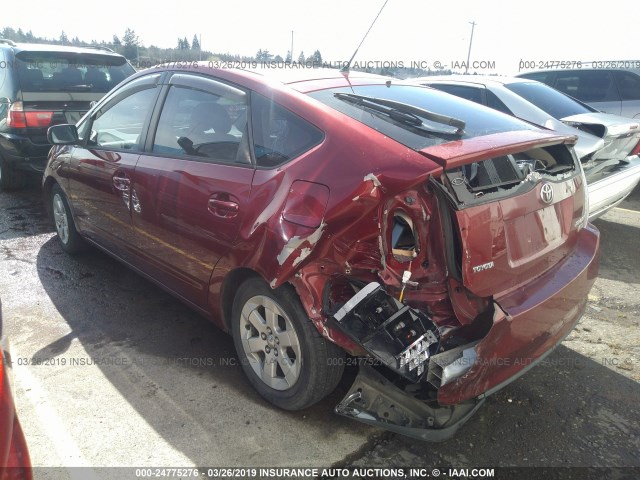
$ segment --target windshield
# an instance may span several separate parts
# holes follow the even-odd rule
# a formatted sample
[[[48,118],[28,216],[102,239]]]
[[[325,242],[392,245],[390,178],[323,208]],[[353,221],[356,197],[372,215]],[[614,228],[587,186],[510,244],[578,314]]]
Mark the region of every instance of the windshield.
[[[21,91],[28,92],[74,91],[80,92],[105,93],[136,71],[122,56],[94,54],[83,54],[64,52],[44,52],[22,51],[16,57],[17,68]]]
[[[533,130],[535,127],[493,110],[433,89],[418,86],[392,85],[373,85],[335,88],[312,92],[310,96],[411,148],[417,150],[458,139],[462,139],[502,132],[521,130]],[[450,134],[456,132],[456,127],[451,133],[445,130],[446,126],[424,119],[424,124],[429,124],[429,128],[417,131],[410,123],[394,115],[385,115],[351,102],[343,101],[338,94],[352,94],[404,103],[442,116],[464,121],[464,131],[454,137]]]
[[[594,110],[589,109],[584,105],[548,86],[540,83],[517,82],[519,83],[506,84],[505,87],[525,99],[556,119],[562,119],[574,115],[593,112]]]

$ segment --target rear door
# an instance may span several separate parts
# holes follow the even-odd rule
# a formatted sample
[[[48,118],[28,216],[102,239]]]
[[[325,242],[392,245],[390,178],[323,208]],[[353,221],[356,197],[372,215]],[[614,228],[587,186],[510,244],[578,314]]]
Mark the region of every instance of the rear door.
[[[614,74],[621,99],[621,115],[627,117],[638,119],[640,118],[640,76],[631,72],[621,71],[616,71]]]
[[[149,137],[145,153],[141,155],[135,169],[131,192],[133,224],[135,228],[134,247],[145,264],[145,271],[193,304],[205,308],[210,277],[217,260],[230,249],[247,209],[254,170],[250,157],[247,117],[248,94],[243,90],[217,80],[189,74],[174,74],[164,87],[162,108],[155,113],[152,122],[156,127]]]

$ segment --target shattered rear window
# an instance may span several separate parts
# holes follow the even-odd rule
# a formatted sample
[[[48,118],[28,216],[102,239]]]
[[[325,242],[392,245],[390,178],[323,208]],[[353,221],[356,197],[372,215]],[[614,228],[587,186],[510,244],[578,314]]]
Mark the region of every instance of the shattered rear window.
[[[412,149],[419,150],[435,145],[447,142],[451,139],[436,132],[427,135],[416,133],[404,125],[389,118],[383,118],[375,113],[336,98],[334,94],[339,93],[353,94],[391,100],[408,104],[442,115],[450,116],[465,122],[464,133],[458,138],[463,139],[509,131],[533,130],[537,129],[529,124],[491,109],[457,97],[432,89],[419,86],[403,85],[370,85],[335,88],[312,92],[310,96]]]

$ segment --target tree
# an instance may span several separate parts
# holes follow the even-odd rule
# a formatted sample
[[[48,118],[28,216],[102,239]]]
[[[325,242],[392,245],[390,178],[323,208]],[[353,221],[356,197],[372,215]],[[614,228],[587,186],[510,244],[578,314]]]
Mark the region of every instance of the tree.
[[[303,63],[305,62],[305,57],[303,52],[302,50],[298,58],[298,62]]]
[[[194,50],[199,50],[201,49],[200,44],[198,38],[196,34],[195,33],[191,44],[191,49]]]
[[[123,38],[124,47],[123,54],[127,59],[132,59],[137,58],[138,54],[139,39],[134,30],[127,28],[125,31]]]
[[[13,28],[9,27],[5,27],[2,31],[2,35],[1,36],[6,39],[15,40],[17,39],[17,35],[15,30]]]
[[[122,43],[118,36],[117,35],[113,35],[113,39],[112,42],[114,46],[118,47],[122,45]]]
[[[285,60],[286,63],[291,63],[292,59],[292,56],[291,51],[288,50],[287,53]]]
[[[311,58],[311,60],[314,64],[321,65],[322,63],[322,58],[321,54],[319,50],[316,50],[313,54]]]
[[[190,50],[190,45],[186,37],[184,37],[183,42],[183,48],[188,50],[189,48]]]
[[[63,29],[59,38],[59,42],[63,45],[67,45],[69,42],[68,36],[66,34]]]
[[[264,50],[260,49],[259,50],[256,55],[256,60],[268,62],[269,61],[273,58],[273,56],[268,50]]]

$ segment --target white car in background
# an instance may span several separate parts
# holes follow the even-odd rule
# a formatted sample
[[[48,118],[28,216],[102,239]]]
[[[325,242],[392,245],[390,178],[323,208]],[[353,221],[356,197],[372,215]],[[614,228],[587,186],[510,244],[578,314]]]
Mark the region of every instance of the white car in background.
[[[507,77],[491,77],[454,75],[417,78],[416,82],[484,105],[543,127],[563,133],[573,134],[578,137],[574,148],[581,161],[589,187],[589,219],[594,220],[618,204],[627,197],[640,181],[640,121],[616,115],[603,113],[542,83],[527,79]]]

